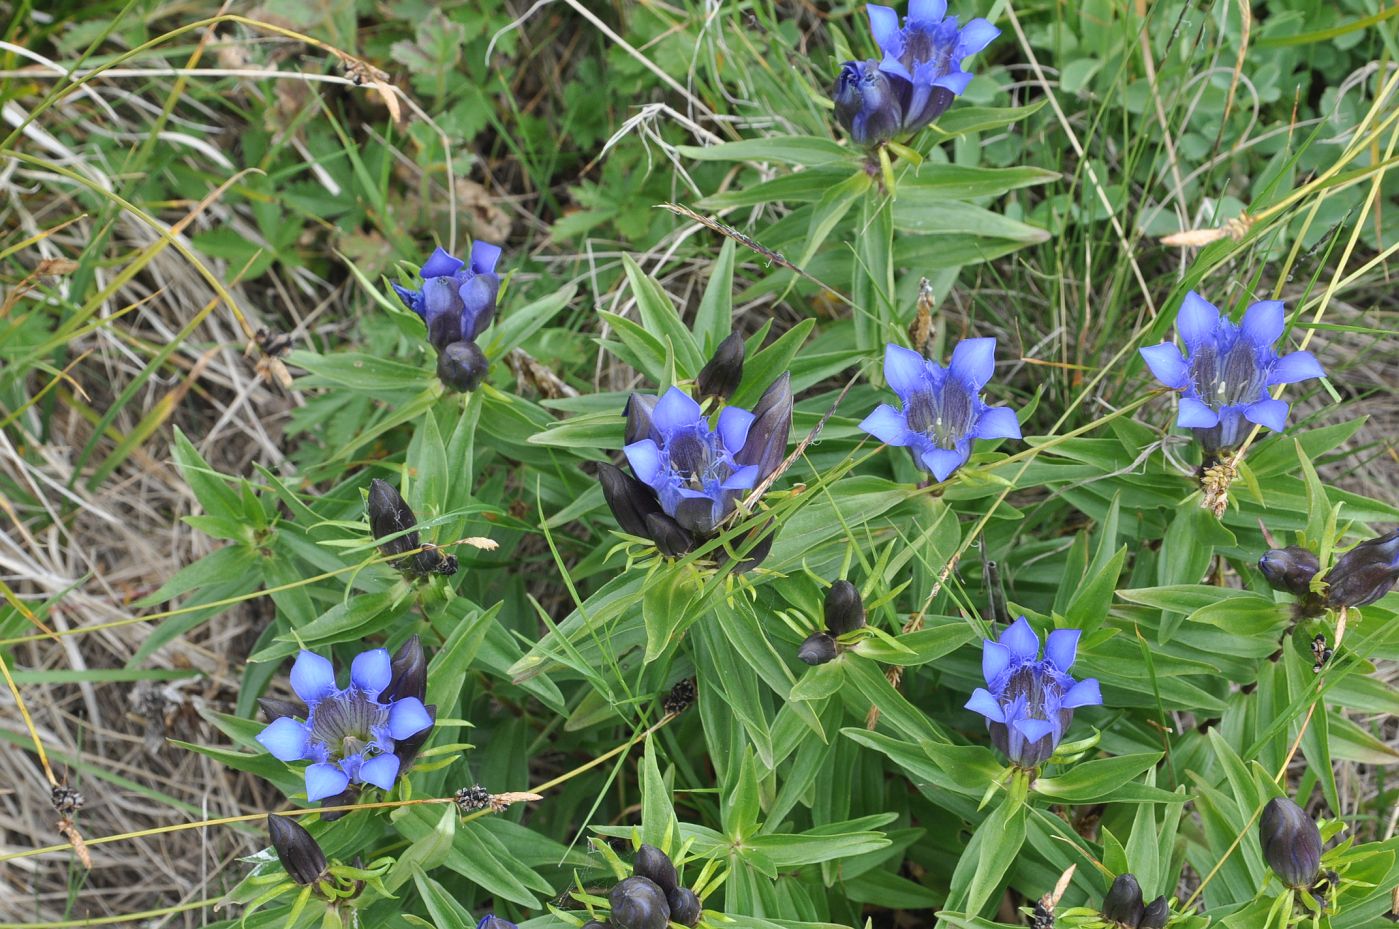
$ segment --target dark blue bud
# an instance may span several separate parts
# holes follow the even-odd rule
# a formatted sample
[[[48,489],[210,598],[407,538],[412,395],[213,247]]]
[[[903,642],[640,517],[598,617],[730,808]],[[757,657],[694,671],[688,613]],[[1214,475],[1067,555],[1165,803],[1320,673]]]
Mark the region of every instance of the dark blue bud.
[[[426,695],[426,676],[427,664],[420,638],[416,634],[409,637],[392,656],[391,665],[391,680],[387,688],[381,693],[380,702],[387,703],[405,697],[414,697],[422,701]]]
[[[1314,553],[1299,546],[1290,546],[1286,548],[1267,551],[1259,560],[1259,569],[1272,588],[1298,596],[1304,596],[1310,593],[1310,582],[1320,568],[1320,562]]]
[[[831,635],[838,636],[862,627],[866,625],[866,616],[861,597],[857,588],[847,580],[842,579],[834,582],[827,592],[824,604],[824,617],[826,626]]]
[[[477,388],[484,379],[488,370],[489,362],[480,348],[472,341],[461,340],[450,344],[440,351],[437,363],[437,375],[443,384],[452,390],[460,392],[468,392]]]
[[[790,373],[785,372],[774,381],[759,399],[752,411],[753,417],[744,446],[733,457],[739,465],[754,465],[758,466],[759,480],[764,480],[774,472],[786,457],[792,422],[793,398],[790,382]]]
[[[738,386],[742,378],[746,347],[743,339],[738,332],[733,332],[718,345],[713,356],[697,375],[697,386],[701,397],[714,397],[727,400]]]
[[[1386,534],[1359,544],[1340,557],[1325,577],[1327,585],[1326,602],[1331,607],[1362,607],[1376,602],[1388,593],[1399,580],[1399,528]]]
[[[858,145],[872,146],[889,139],[898,131],[904,117],[898,95],[887,75],[880,71],[878,62],[874,60],[844,62],[831,94],[838,122]]]
[[[1322,841],[1318,826],[1296,803],[1285,797],[1271,799],[1265,807],[1260,821],[1259,834],[1264,858],[1278,877],[1290,887],[1309,887],[1315,880],[1320,868]]]
[[[294,882],[303,886],[314,884],[326,874],[327,862],[324,854],[310,833],[290,818],[269,814],[267,818],[267,825],[273,847],[282,866]]]
[[[671,911],[671,921],[693,927],[698,923],[702,914],[702,905],[696,894],[690,889],[686,887],[678,887],[667,892],[667,901]]]
[[[798,651],[798,658],[805,663],[813,666],[826,663],[834,659],[837,655],[837,648],[834,639],[825,632],[815,632],[808,636],[803,642]]]
[[[285,717],[306,718],[307,709],[305,705],[297,701],[290,701],[273,698],[262,697],[257,700],[266,720],[270,722],[278,718]]]
[[[609,894],[609,901],[611,909],[610,921],[615,929],[665,929],[670,919],[670,909],[665,894],[657,884],[644,877],[634,876],[625,879],[613,887]]]
[[[397,490],[383,480],[373,478],[368,497],[367,507],[372,533],[376,540],[410,529],[417,523],[416,516]],[[410,531],[398,537],[379,544],[379,550],[387,557],[395,557],[420,547],[419,533]],[[402,567],[401,561],[394,566]]]
[[[652,416],[660,397],[651,396],[634,393],[628,399],[625,411],[627,421],[625,429],[625,441],[628,445],[653,436],[653,425]]]
[[[648,515],[662,512],[654,491],[637,479],[609,463],[600,463],[598,467],[598,476],[605,500],[622,530],[632,536],[651,537],[646,521]]]
[[[1169,906],[1165,896],[1161,895],[1146,906],[1143,916],[1136,929],[1163,929],[1170,918]]]
[[[661,849],[649,844],[643,844],[637,851],[633,866],[634,874],[646,878],[654,883],[667,893],[678,886],[678,875],[672,860]]]
[[[1137,929],[1144,915],[1143,897],[1138,881],[1132,873],[1126,873],[1116,877],[1103,901],[1101,912],[1104,918],[1132,929]]]

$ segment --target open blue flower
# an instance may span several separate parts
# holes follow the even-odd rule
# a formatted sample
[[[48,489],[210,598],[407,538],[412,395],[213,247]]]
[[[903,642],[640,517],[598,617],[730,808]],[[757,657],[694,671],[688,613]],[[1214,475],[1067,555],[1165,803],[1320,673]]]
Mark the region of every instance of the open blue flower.
[[[1103,703],[1097,679],[1074,680],[1068,673],[1075,660],[1080,629],[1053,630],[1046,639],[1044,658],[1040,659],[1040,641],[1023,615],[1002,633],[998,642],[983,641],[983,672],[986,688],[976,688],[965,707],[985,716],[993,744],[1014,764],[1023,768],[1034,768],[1050,758],[1070,725],[1075,708]]]
[[[469,265],[438,247],[419,270],[423,283],[420,290],[410,290],[396,283],[392,285],[404,304],[425,321],[431,343],[440,350],[457,341],[473,342],[489,324],[494,314],[500,281],[494,269],[501,253],[501,247],[478,241],[472,244]]]
[[[1181,391],[1177,426],[1192,429],[1208,451],[1234,448],[1247,433],[1246,421],[1280,432],[1284,429],[1290,405],[1270,396],[1270,387],[1326,376],[1323,369],[1311,352],[1301,351],[1280,356],[1274,347],[1284,331],[1285,315],[1281,301],[1262,301],[1251,304],[1237,325],[1192,290],[1183,302],[1176,320],[1176,330],[1186,348],[1186,356],[1170,341],[1140,349],[1140,353],[1157,379],[1169,388]]]
[[[886,348],[884,371],[886,380],[902,402],[902,411],[882,403],[860,424],[860,428],[889,445],[908,447],[916,462],[931,472],[937,481],[944,481],[969,458],[973,439],[1021,438],[1021,432],[1015,413],[1007,407],[990,407],[980,399],[980,391],[993,375],[995,338],[965,339],[955,347],[947,369],[911,350],[890,343]]]
[[[305,774],[308,801],[316,801],[342,793],[351,783],[368,784],[391,790],[399,772],[401,760],[394,752],[395,740],[405,740],[432,726],[433,718],[416,695],[381,701],[381,696],[394,680],[391,659],[386,649],[373,649],[357,655],[352,662],[349,688],[337,689],[333,663],[309,651],[301,651],[291,671],[291,686],[308,707],[304,723],[289,715],[276,718],[255,738],[275,757],[283,761],[311,760]]]

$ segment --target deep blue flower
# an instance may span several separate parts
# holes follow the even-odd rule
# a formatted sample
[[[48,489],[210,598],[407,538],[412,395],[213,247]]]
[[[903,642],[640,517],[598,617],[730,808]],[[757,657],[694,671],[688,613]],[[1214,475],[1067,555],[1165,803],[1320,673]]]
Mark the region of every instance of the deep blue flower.
[[[1051,756],[1067,730],[1075,708],[1103,703],[1097,679],[1074,680],[1068,673],[1075,660],[1080,629],[1056,629],[1048,635],[1042,660],[1038,637],[1023,616],[1003,632],[998,642],[983,641],[983,671],[986,687],[976,689],[965,707],[985,716],[993,744],[1019,767],[1034,768]]]
[[[993,375],[995,338],[964,339],[955,348],[949,365],[946,369],[911,350],[890,343],[886,349],[884,372],[886,380],[902,401],[902,411],[882,403],[861,423],[860,428],[889,445],[908,447],[916,462],[927,469],[941,483],[969,459],[973,439],[1021,438],[1021,432],[1015,413],[1007,407],[990,407],[981,400],[980,391]]]
[[[1268,388],[1326,375],[1312,353],[1303,350],[1280,356],[1275,348],[1286,323],[1281,301],[1260,301],[1249,306],[1239,324],[1235,324],[1193,290],[1184,299],[1176,321],[1176,330],[1186,348],[1186,356],[1170,341],[1140,349],[1141,355],[1159,381],[1169,388],[1181,391],[1177,426],[1192,429],[1208,451],[1234,448],[1248,432],[1245,422],[1261,425],[1279,433],[1284,429],[1290,405],[1271,396]]]
[[[404,304],[425,321],[430,342],[440,351],[458,341],[473,342],[489,324],[494,314],[499,285],[495,267],[501,253],[501,247],[478,241],[472,244],[469,265],[438,247],[419,271],[423,283],[420,290],[410,290],[396,283],[392,285]]]
[[[308,801],[316,801],[342,793],[351,784],[369,784],[391,790],[400,770],[401,759],[394,753],[396,740],[406,740],[432,726],[432,717],[418,696],[382,699],[393,680],[392,662],[386,649],[371,649],[353,658],[349,688],[337,689],[333,663],[309,651],[301,651],[291,671],[291,686],[308,707],[304,723],[288,715],[276,719],[255,738],[275,757],[283,761],[312,760],[305,773]]]
[[[882,61],[845,62],[832,94],[840,121],[859,144],[874,144],[899,132],[910,133],[923,128],[939,117],[966,88],[973,76],[960,68],[963,59],[980,51],[1001,33],[984,18],[975,18],[959,29],[958,17],[946,17],[946,0],[911,0],[902,28],[894,8],[873,4],[867,6],[872,34],[883,55]]]

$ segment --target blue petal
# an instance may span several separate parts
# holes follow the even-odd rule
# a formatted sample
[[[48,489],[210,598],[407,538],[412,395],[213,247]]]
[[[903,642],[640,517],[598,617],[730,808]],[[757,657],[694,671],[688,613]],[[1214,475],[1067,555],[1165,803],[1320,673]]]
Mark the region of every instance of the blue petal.
[[[310,707],[336,689],[336,684],[333,665],[329,660],[311,652],[302,650],[293,666],[290,676],[292,686],[297,695]]]
[[[975,18],[967,23],[962,30],[956,51],[959,58],[972,55],[980,51],[1001,34],[1000,30],[984,18]]]
[[[947,7],[946,0],[910,0],[908,7],[907,17],[908,21],[921,23],[931,21],[935,23],[940,21],[945,17]]]
[[[909,445],[910,435],[904,415],[887,404],[881,404],[860,423],[860,429],[889,445],[898,446]]]
[[[461,333],[464,340],[474,341],[490,323],[493,312],[496,293],[490,278],[479,275],[473,277],[457,289],[463,305],[461,323]]]
[[[419,274],[425,279],[443,276],[450,276],[463,267],[464,263],[451,255],[439,246],[422,266]]]
[[[993,377],[995,361],[994,357],[996,342],[995,338],[974,338],[960,341],[954,348],[949,366],[949,371],[970,382],[979,390]]]
[[[662,435],[668,437],[677,430],[694,426],[702,419],[702,411],[698,403],[684,392],[672,386],[658,401],[652,413],[653,428]]]
[[[1243,408],[1243,414],[1246,419],[1253,423],[1264,426],[1276,432],[1281,432],[1285,429],[1289,406],[1288,402],[1269,398],[1252,403]]]
[[[1272,347],[1282,335],[1285,323],[1284,304],[1280,301],[1270,300],[1257,302],[1248,307],[1242,319],[1240,327],[1243,335],[1257,348]]]
[[[358,772],[358,778],[361,782],[371,784],[386,790],[392,789],[401,764],[399,757],[393,754],[382,754],[370,759],[361,765]]]
[[[759,481],[760,469],[758,465],[750,465],[738,469],[722,482],[721,488],[725,490],[740,490],[751,489]]]
[[[351,670],[351,683],[373,699],[388,686],[392,679],[391,659],[387,650],[380,648],[368,650],[356,656],[353,660]]]
[[[1176,346],[1169,341],[1141,348],[1139,352],[1158,381],[1171,389],[1184,389],[1190,382],[1189,367]]]
[[[940,76],[932,82],[933,86],[943,87],[949,90],[955,95],[962,95],[973,78],[972,74],[964,71],[956,70]]]
[[[885,378],[891,389],[902,398],[906,398],[909,394],[927,387],[927,364],[922,356],[917,352],[891,343],[886,346],[884,365]]]
[[[1004,723],[1006,720],[1004,712],[998,701],[985,688],[976,688],[966,704],[965,708],[981,714],[989,720]]]
[[[314,802],[343,793],[349,783],[349,777],[338,765],[331,763],[319,763],[308,766],[305,773],[305,779],[308,801]]]
[[[1297,351],[1284,356],[1273,365],[1266,382],[1268,386],[1293,383],[1312,378],[1326,377],[1324,369],[1310,351]]]
[[[1034,742],[1053,732],[1054,727],[1048,720],[1029,718],[1020,718],[1013,721],[1012,725],[1030,742]]]
[[[1040,644],[1038,637],[1024,616],[1021,616],[1009,627],[1002,634],[999,639],[1000,644],[1008,649],[1014,658],[1020,661],[1035,661],[1038,657]]]
[[[1012,654],[1007,647],[999,643],[986,640],[983,645],[983,654],[982,667],[984,679],[988,686],[993,686],[997,678],[1010,667],[1012,660]]]
[[[887,53],[892,52],[897,53],[901,48],[902,43],[900,33],[899,18],[897,12],[889,7],[869,3],[866,8],[870,20],[871,32],[880,48]]]
[[[433,718],[420,699],[413,697],[404,697],[394,702],[390,708],[388,718],[389,735],[395,740],[405,739],[433,726]]]
[[[478,274],[493,273],[499,257],[502,251],[501,247],[478,240],[472,244],[470,255],[470,266],[472,271]]]
[[[1220,315],[1217,308],[1203,299],[1198,293],[1192,290],[1186,295],[1177,317],[1176,328],[1182,340],[1188,348],[1192,349],[1202,342],[1213,337],[1218,324]]]
[[[301,760],[306,756],[308,733],[305,725],[290,717],[280,717],[272,722],[254,738],[277,759],[286,762]]]
[[[899,59],[894,52],[886,52],[883,58],[879,63],[878,70],[885,75],[904,80],[912,83],[915,77]]]
[[[753,413],[734,406],[728,406],[720,413],[717,423],[717,430],[725,448],[732,454],[742,449],[746,443],[750,427],[755,418]]]
[[[1056,629],[1047,636],[1045,647],[1045,657],[1052,662],[1059,671],[1067,673],[1075,661],[1077,645],[1081,636],[1081,629]]]
[[[971,433],[973,437],[981,439],[1022,438],[1021,429],[1015,412],[1007,407],[988,407],[981,412]]]
[[[656,442],[648,438],[625,446],[623,450],[634,473],[643,483],[654,486],[662,475],[663,463],[661,451]]]
[[[1099,683],[1096,679],[1088,678],[1074,684],[1063,696],[1060,701],[1060,706],[1066,709],[1071,709],[1086,706],[1102,705],[1102,700]]]
[[[420,292],[407,289],[395,282],[391,282],[392,287],[405,305],[405,306],[421,316],[423,312],[420,305]]]
[[[1178,426],[1184,428],[1211,428],[1219,424],[1219,414],[1204,403],[1196,399],[1185,397],[1180,400],[1177,422]]]
[[[922,461],[938,482],[946,481],[969,457],[969,450],[962,448],[949,450],[937,447],[932,447],[923,452],[921,456]]]

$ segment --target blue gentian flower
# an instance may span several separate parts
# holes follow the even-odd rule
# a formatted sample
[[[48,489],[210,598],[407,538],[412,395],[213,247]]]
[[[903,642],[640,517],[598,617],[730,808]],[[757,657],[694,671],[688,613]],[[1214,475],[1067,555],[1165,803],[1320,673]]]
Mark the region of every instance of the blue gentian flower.
[[[966,89],[973,75],[961,69],[963,59],[980,51],[1001,33],[984,18],[976,18],[959,28],[958,18],[946,16],[946,0],[910,0],[907,16],[901,29],[897,12],[890,7],[873,4],[867,6],[873,36],[883,55],[882,61],[845,62],[832,95],[836,103],[837,117],[858,143],[869,145],[889,138],[899,131],[909,134],[930,124]]]
[[[426,323],[430,342],[440,351],[456,341],[473,342],[489,324],[494,314],[500,281],[494,269],[501,253],[501,247],[478,241],[472,244],[469,265],[438,247],[419,270],[423,283],[420,290],[410,290],[396,283],[392,285],[402,301]]]
[[[386,790],[391,789],[400,771],[401,759],[395,752],[395,741],[406,740],[432,726],[433,720],[422,700],[415,696],[384,699],[384,693],[393,681],[392,661],[386,649],[372,649],[357,655],[352,662],[349,688],[337,689],[333,663],[309,651],[301,651],[291,671],[291,686],[307,707],[305,723],[287,715],[275,719],[255,738],[275,757],[283,761],[311,760],[304,774],[308,799],[313,802],[342,793],[351,784],[371,784]]]
[[[980,399],[980,391],[993,375],[995,338],[975,338],[959,342],[946,369],[911,350],[890,343],[886,348],[884,368],[885,379],[902,401],[902,411],[882,403],[860,424],[860,428],[889,445],[908,447],[916,462],[931,472],[938,482],[944,481],[969,458],[973,439],[1021,438],[1021,432],[1015,413],[1008,407],[990,407]]]
[[[1056,629],[1048,635],[1042,660],[1038,637],[1023,616],[1003,632],[998,642],[983,641],[983,671],[986,687],[976,689],[965,707],[985,716],[993,744],[1014,764],[1023,768],[1035,768],[1051,756],[1069,727],[1075,708],[1103,704],[1097,679],[1074,680],[1068,673],[1075,660],[1080,629]]]
[[[1193,290],[1183,301],[1176,322],[1176,330],[1187,350],[1185,357],[1170,341],[1140,349],[1140,353],[1158,380],[1171,389],[1181,390],[1177,426],[1192,429],[1208,451],[1234,448],[1248,432],[1245,422],[1261,425],[1279,433],[1284,429],[1290,405],[1269,395],[1269,387],[1325,376],[1323,368],[1310,352],[1300,351],[1280,356],[1275,348],[1286,323],[1281,301],[1260,301],[1249,306],[1239,324],[1235,324]]]

